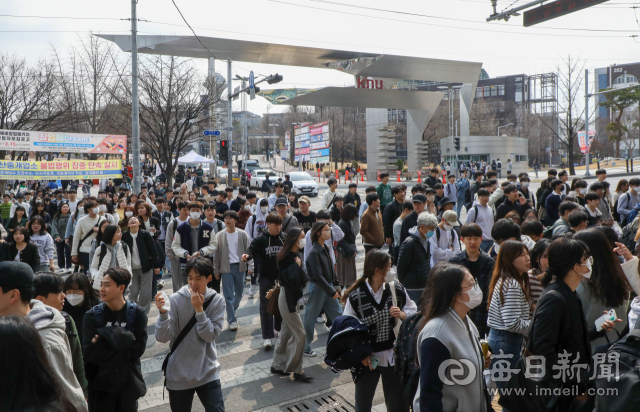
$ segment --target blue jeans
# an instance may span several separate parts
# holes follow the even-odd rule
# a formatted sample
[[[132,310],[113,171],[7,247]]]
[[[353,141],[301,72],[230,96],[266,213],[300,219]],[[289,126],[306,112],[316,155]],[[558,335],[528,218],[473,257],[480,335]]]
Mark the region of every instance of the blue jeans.
[[[191,412],[194,394],[197,393],[198,397],[203,405],[205,412],[225,412],[223,397],[220,380],[218,379],[198,387],[184,390],[169,390],[170,407],[172,412]]]
[[[482,240],[480,247],[480,250],[488,253],[489,250],[494,243],[494,241],[490,239],[488,240]]]
[[[309,297],[305,309],[304,318],[303,322],[306,336],[305,348],[305,352],[310,352],[310,344],[313,340],[316,320],[321,311],[323,310],[331,322],[337,317],[342,315],[342,310],[337,299],[334,299],[326,294],[318,285],[312,282],[308,282],[308,289]]]
[[[243,295],[245,272],[239,273],[239,263],[234,263],[230,265],[230,273],[222,273],[221,276],[223,293],[226,303],[227,323],[236,322],[235,312],[238,308]]]
[[[520,356],[523,340],[523,335],[503,330],[491,329],[488,337],[488,341],[492,354],[492,358],[490,368],[492,369],[494,364],[499,361],[504,363],[505,359],[509,363],[510,368],[514,368],[520,358]],[[504,388],[508,382],[508,378],[506,381],[500,380],[501,381],[496,380],[496,384],[498,388]],[[510,358],[499,359],[496,357],[500,355],[500,350],[502,350],[505,355],[514,355]]]
[[[462,199],[457,199],[456,208],[458,219],[460,219],[460,214],[463,206],[465,206],[464,198]]]

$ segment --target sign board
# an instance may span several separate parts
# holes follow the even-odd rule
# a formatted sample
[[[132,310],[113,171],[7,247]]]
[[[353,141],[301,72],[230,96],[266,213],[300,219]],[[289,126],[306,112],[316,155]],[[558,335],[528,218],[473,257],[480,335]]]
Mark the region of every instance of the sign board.
[[[82,153],[113,154],[122,154],[127,152],[127,136],[123,135],[115,135],[72,133],[56,132],[34,131],[10,130],[0,130],[0,150],[30,151],[49,152]]]
[[[279,137],[276,135],[249,135],[246,137],[256,139],[274,139]]]
[[[207,136],[220,136],[221,134],[220,130],[211,129],[208,129],[204,130],[204,135]]]
[[[19,161],[6,161],[0,160],[0,179],[9,180],[59,180],[96,179],[105,179],[122,178],[122,164],[121,160],[101,160],[97,161],[79,160],[45,161],[40,162],[28,161],[23,162]]]
[[[234,89],[234,96],[232,100],[233,101],[234,101],[238,100],[239,96],[240,86],[236,86]]]
[[[581,151],[581,153],[585,154],[589,152],[590,148],[591,145],[595,136],[595,130],[589,130],[589,142],[585,137],[585,132],[584,130],[582,131],[578,131],[579,146]]]
[[[255,98],[255,80],[254,73],[252,70],[250,73],[249,80],[250,96],[250,100],[254,100]]]
[[[530,10],[524,12],[523,21],[523,25],[527,27],[544,22],[593,6],[604,3],[609,0],[557,0],[543,5],[534,9]]]
[[[309,146],[311,150],[310,154],[312,163],[330,163],[330,145],[329,126],[329,122],[326,121],[321,123],[311,125],[308,127],[309,131]]]

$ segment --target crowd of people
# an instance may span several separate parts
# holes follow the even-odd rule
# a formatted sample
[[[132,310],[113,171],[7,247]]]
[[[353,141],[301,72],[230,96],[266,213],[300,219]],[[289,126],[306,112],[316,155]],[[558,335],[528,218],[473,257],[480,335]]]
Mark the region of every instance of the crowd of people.
[[[225,411],[216,342],[226,320],[230,332],[239,330],[236,313],[248,283],[248,298],[258,298],[263,349],[273,350],[272,375],[292,376],[294,381],[312,384],[313,376],[303,369],[304,357],[315,357],[316,323],[323,323],[331,329],[330,338],[345,331],[345,318],[355,318],[366,335],[366,351],[349,366],[355,385],[355,410],[369,412],[381,377],[387,411],[492,411],[490,387],[505,388],[513,382],[483,373],[499,366],[517,369],[527,356],[543,356],[549,366],[562,362],[558,347],[586,363],[638,325],[640,281],[635,243],[639,240],[640,179],[622,180],[612,195],[603,169],[592,184],[578,178],[569,183],[567,171],[549,170],[538,192],[532,193],[527,172],[501,179],[499,169],[465,168],[441,180],[441,170],[433,168],[423,184],[390,186],[388,173],[380,173],[381,183],[367,187],[362,199],[354,182],[342,193],[335,179],[329,179],[319,210],[311,210],[311,199],[296,194],[287,175],[259,193],[244,186],[222,188],[190,169],[171,188],[164,179],[145,179],[140,192],[134,194],[126,181],[104,181],[96,196],[73,185],[30,187],[22,181],[7,189],[0,207],[0,347],[6,358],[0,381],[0,411],[135,411],[146,389],[139,362],[147,347],[147,317],[153,304],[159,312],[155,327],[155,340],[171,345],[163,366],[172,411],[189,411],[196,393],[207,411]],[[579,389],[556,400],[563,410],[592,410],[596,397],[588,393],[592,364],[565,380],[552,379],[553,384]],[[464,384],[450,383],[454,373],[443,375],[442,365],[464,360],[470,373]],[[365,254],[362,274],[356,267],[359,234]],[[613,309],[619,317],[599,322],[602,315]],[[519,401],[502,395],[511,410]]]

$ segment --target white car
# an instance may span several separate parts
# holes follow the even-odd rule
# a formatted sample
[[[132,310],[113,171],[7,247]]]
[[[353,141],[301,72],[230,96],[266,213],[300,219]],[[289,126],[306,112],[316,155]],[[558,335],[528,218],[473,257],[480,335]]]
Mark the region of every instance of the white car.
[[[289,173],[293,186],[292,191],[299,195],[304,195],[317,196],[319,192],[317,184],[314,179],[309,173],[305,172],[293,172]]]
[[[259,191],[261,190],[263,182],[266,178],[266,174],[269,173],[272,184],[277,181],[277,177],[275,177],[275,173],[271,170],[261,169],[251,171],[251,175],[250,186],[251,188],[255,188]]]

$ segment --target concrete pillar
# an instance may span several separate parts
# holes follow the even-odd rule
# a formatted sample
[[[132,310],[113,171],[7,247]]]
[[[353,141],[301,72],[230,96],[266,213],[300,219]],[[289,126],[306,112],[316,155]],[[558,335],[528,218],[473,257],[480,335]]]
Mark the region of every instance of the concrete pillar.
[[[366,108],[366,132],[367,154],[367,180],[370,182],[377,182],[377,171],[376,160],[380,154],[381,150],[378,139],[379,128],[388,125],[388,109]]]
[[[472,84],[468,83],[464,83],[459,91],[460,95],[460,121],[459,136],[470,136],[470,124],[469,115],[475,92],[475,88]]]
[[[419,157],[416,148],[418,142],[421,142],[423,133],[427,125],[433,114],[431,111],[417,110],[407,110],[407,165],[408,171],[414,173],[423,167],[423,162]]]

